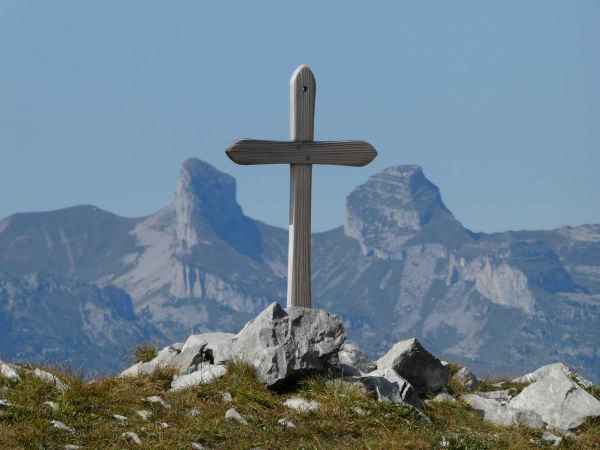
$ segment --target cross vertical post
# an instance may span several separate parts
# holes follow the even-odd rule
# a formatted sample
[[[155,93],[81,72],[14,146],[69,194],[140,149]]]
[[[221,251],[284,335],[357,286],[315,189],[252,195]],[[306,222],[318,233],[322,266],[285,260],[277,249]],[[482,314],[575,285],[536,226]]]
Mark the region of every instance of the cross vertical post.
[[[290,202],[289,225],[288,274],[287,303],[288,308],[294,306],[311,307],[311,200],[312,164],[290,164]],[[290,128],[291,140],[295,142],[309,142],[314,140],[314,120],[316,89],[316,79],[308,66],[302,65],[296,69],[290,80]]]
[[[290,127],[291,141],[282,141],[247,139],[238,140],[226,150],[227,156],[234,162],[241,165],[290,164],[290,194],[287,307],[311,307],[311,202],[312,164],[324,164],[359,167],[369,164],[378,154],[371,144],[363,141],[314,141],[314,122],[316,87],[315,77],[308,66],[302,65],[295,70],[290,80]]]

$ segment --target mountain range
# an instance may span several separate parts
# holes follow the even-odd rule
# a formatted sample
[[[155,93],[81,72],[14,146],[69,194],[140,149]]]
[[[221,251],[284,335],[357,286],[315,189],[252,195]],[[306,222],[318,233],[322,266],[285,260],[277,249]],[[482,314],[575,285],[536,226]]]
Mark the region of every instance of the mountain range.
[[[488,234],[471,232],[445,207],[439,190],[416,165],[392,166],[374,175],[347,196],[345,225],[313,235],[313,306],[335,312],[343,321],[349,337],[375,358],[397,341],[415,336],[439,356],[470,366],[478,373],[510,374],[523,372],[553,361],[564,361],[596,381],[600,380],[600,231],[600,224],[537,231],[512,231]],[[274,300],[285,306],[288,232],[246,216],[236,200],[236,179],[198,159],[184,161],[173,201],[154,214],[140,218],[124,218],[93,206],[80,206],[49,212],[15,214],[0,221],[0,357],[9,360],[68,364],[95,373],[112,372],[127,365],[132,348],[141,342],[169,343],[203,331],[236,331]]]

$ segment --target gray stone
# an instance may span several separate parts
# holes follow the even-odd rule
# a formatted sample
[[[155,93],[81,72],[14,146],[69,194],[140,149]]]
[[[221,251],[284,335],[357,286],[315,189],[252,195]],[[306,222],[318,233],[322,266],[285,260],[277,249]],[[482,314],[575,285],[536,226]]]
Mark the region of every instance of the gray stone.
[[[125,432],[120,436],[131,444],[138,445],[142,445],[142,442],[138,435],[134,432]]]
[[[51,410],[55,412],[58,411],[59,407],[58,403],[57,403],[53,401],[46,401],[42,403],[44,404],[42,405],[48,406]]]
[[[64,449],[65,450],[74,450],[81,449],[82,447],[77,445],[69,444],[68,444],[63,447]]]
[[[227,420],[232,420],[236,421],[241,424],[246,425],[248,424],[247,420],[237,412],[234,408],[231,408],[226,411],[225,418]]]
[[[259,380],[268,386],[272,386],[282,381],[307,372],[323,371],[336,366],[338,362],[338,352],[344,341],[345,336],[341,321],[336,317],[323,310],[298,307],[292,307],[287,313],[278,303],[272,303],[264,311],[251,321],[235,336],[233,344],[233,353],[235,357],[254,366]]]
[[[463,386],[466,390],[472,390],[478,386],[479,381],[475,375],[471,370],[466,367],[462,367],[452,378]]]
[[[117,414],[113,414],[112,417],[116,420],[121,423],[126,423],[128,420],[129,419],[125,416]]]
[[[366,416],[367,414],[367,412],[363,409],[357,406],[353,407],[352,406],[352,411],[356,414],[360,416]]]
[[[427,392],[436,392],[448,384],[449,371],[447,366],[442,365],[440,360],[434,356],[423,347],[416,338],[412,338],[397,343],[382,357],[377,362],[377,369],[394,369],[400,376],[408,381],[419,394]]]
[[[572,378],[580,385],[585,388],[592,387],[593,383],[578,374],[572,369],[563,363],[559,362],[543,366],[532,372],[514,379],[513,382],[520,383],[532,383],[540,380],[548,376],[563,374],[570,378]]]
[[[191,446],[193,450],[206,450],[206,447],[199,443],[193,442],[192,442]]]
[[[51,420],[50,423],[54,428],[70,433],[74,433],[75,432],[73,428],[69,427],[62,422],[57,420]]]
[[[547,431],[545,431],[542,436],[542,441],[549,443],[553,446],[557,447],[558,446],[559,446],[562,441],[562,438],[551,433]]]
[[[456,403],[456,399],[452,396],[447,393],[439,393],[434,397],[432,399],[427,401],[428,403],[433,402],[433,403],[444,402]]]
[[[222,398],[224,402],[232,402],[233,400],[232,396],[229,392],[226,392],[222,393]]]
[[[217,332],[210,332],[189,336],[181,349],[181,354],[174,360],[175,367],[185,369],[186,361],[190,358],[190,354],[193,354],[203,347],[211,350],[214,358],[214,364],[222,364],[232,358],[232,340],[235,335],[231,333]],[[189,367],[189,363],[186,365]]]
[[[157,356],[148,362],[139,362],[120,373],[119,377],[134,377],[142,375],[147,375],[151,374],[156,370],[160,368],[166,368],[171,367],[171,364],[174,359],[180,352],[172,346],[166,346],[158,352]]]
[[[11,404],[8,400],[2,399],[0,399],[0,409],[7,408],[10,406],[11,406]]]
[[[135,410],[136,414],[144,420],[148,421],[151,416],[152,416],[152,412],[147,410]]]
[[[278,424],[286,428],[296,428],[296,425],[290,420],[286,418],[282,418],[278,420]]]
[[[408,404],[418,408],[422,408],[422,403],[416,391],[408,381],[399,375],[392,368],[386,368],[382,369],[378,369],[360,377],[357,379],[370,391],[376,393],[378,400],[401,404]]]
[[[144,401],[145,401],[152,404],[159,404],[163,407],[167,409],[171,408],[171,405],[166,402],[165,400],[158,396],[149,396],[144,399]]]
[[[34,377],[35,377],[47,383],[52,385],[61,392],[66,392],[69,388],[64,382],[54,375],[46,371],[36,368],[32,373]]]
[[[485,398],[475,394],[466,394],[461,397],[462,400],[475,410],[481,412],[484,420],[499,425],[506,426],[521,425],[536,429],[543,428],[544,423],[540,415],[533,411],[525,411],[510,407],[495,400]]]
[[[20,377],[14,367],[0,360],[0,376],[1,376],[10,380],[11,381],[16,382],[20,381]]]
[[[320,408],[320,404],[316,401],[309,401],[303,398],[299,397],[295,397],[288,399],[284,402],[284,406],[296,410],[300,412],[307,412],[318,411]]]
[[[169,424],[165,422],[159,422],[158,424],[161,429],[165,429],[169,428]]]
[[[223,376],[226,372],[226,368],[221,365],[208,365],[202,367],[198,370],[189,374],[179,376],[172,381],[170,391],[177,391],[203,384],[207,384]]]
[[[583,423],[587,418],[600,416],[600,402],[582,388],[561,370],[552,370],[528,386],[518,395],[511,400],[509,404],[513,408],[537,412],[548,425],[561,430],[574,429]]]
[[[359,347],[355,343],[345,342],[340,349],[338,354],[339,360],[339,365],[343,376],[359,376],[376,369],[376,364],[370,361],[367,354],[361,351]]]

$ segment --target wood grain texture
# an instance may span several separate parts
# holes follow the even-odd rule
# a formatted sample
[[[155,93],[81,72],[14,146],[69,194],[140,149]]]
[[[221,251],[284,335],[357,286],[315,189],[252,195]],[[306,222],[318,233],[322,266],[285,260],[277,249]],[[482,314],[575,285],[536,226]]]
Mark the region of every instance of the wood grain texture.
[[[311,201],[312,165],[300,164],[290,164],[290,171],[291,180],[290,189],[290,209],[287,307],[297,306],[312,307],[311,294]],[[302,65],[296,69],[290,80],[290,132],[292,141],[314,141],[314,119],[316,88],[316,79],[308,66]]]
[[[237,142],[227,149],[226,153],[231,160],[238,164],[245,165],[268,164],[323,164],[353,166],[363,166],[371,162],[377,155],[376,150],[369,143],[362,141],[280,141],[258,140],[244,139]]]

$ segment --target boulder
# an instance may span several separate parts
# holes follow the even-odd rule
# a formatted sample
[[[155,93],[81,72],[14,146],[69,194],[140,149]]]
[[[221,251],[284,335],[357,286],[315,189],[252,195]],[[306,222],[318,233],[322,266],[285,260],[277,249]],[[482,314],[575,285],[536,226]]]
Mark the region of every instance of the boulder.
[[[291,307],[287,313],[278,303],[272,303],[260,314],[246,325],[233,339],[232,353],[234,358],[248,363],[255,367],[258,379],[268,386],[273,386],[283,381],[306,372],[321,371],[337,366],[338,362],[338,352],[345,339],[343,325],[337,317],[323,310],[299,307]]]
[[[410,383],[419,394],[427,392],[436,392],[448,384],[449,372],[448,367],[443,365],[439,359],[434,356],[424,348],[416,338],[412,338],[397,343],[382,357],[377,362],[377,369],[394,369],[399,375]]]
[[[506,390],[489,391],[483,392],[478,392],[477,395],[488,399],[495,400],[501,403],[505,403],[509,402],[511,398],[510,391],[506,389]]]
[[[10,380],[11,381],[16,382],[20,381],[20,377],[14,367],[0,360],[0,376],[1,376]]]
[[[358,346],[354,343],[346,342],[342,346],[338,354],[339,360],[339,367],[341,370],[343,376],[360,376],[376,369],[376,364],[370,361],[366,353],[362,352]]]
[[[543,428],[544,422],[538,413],[531,411],[525,411],[510,407],[509,405],[503,404],[495,400],[485,398],[475,394],[466,394],[460,398],[475,410],[481,412],[484,420],[498,425],[507,426],[520,425],[532,428]]]
[[[370,391],[376,393],[378,400],[400,404],[408,404],[417,408],[421,409],[422,405],[421,401],[416,391],[408,381],[400,376],[390,367],[385,369],[377,369],[357,379]]]
[[[573,379],[580,385],[585,388],[592,387],[593,383],[578,374],[573,370],[563,363],[559,362],[543,366],[532,372],[512,380],[513,382],[529,384],[538,381],[547,376],[552,375],[564,374],[568,377]]]
[[[472,390],[479,385],[479,381],[475,375],[471,370],[466,367],[462,367],[452,378],[454,380],[464,387],[467,390]]]
[[[190,336],[183,345],[179,354],[174,357],[168,366],[175,368],[180,374],[190,373],[196,370],[202,365],[215,364],[223,364],[227,361],[232,359],[232,340],[235,335],[231,333],[213,332],[200,334]]]
[[[142,375],[149,375],[159,368],[165,368],[170,367],[173,360],[180,352],[177,347],[171,346],[167,346],[160,350],[155,358],[148,362],[139,362],[120,373],[119,377],[134,377]]]
[[[560,369],[545,370],[543,376],[528,386],[509,402],[509,406],[520,410],[537,412],[547,424],[557,429],[564,430],[574,429],[583,423],[587,418],[600,416],[600,402],[582,388]]]
[[[226,368],[221,365],[207,365],[191,373],[179,376],[172,381],[170,391],[176,391],[188,388],[202,384],[207,384],[218,378],[222,377],[226,372]]]

